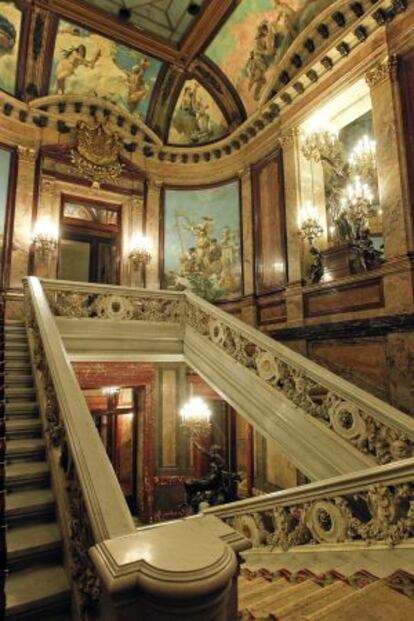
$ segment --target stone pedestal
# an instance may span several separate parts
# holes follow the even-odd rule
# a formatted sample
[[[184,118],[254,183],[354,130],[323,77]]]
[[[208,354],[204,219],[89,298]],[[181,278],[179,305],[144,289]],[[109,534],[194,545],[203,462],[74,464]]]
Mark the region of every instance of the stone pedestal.
[[[353,266],[355,258],[355,250],[351,243],[344,243],[325,250],[321,253],[323,262],[324,272],[322,279],[322,282],[328,282],[343,277],[351,275],[351,273],[355,273],[355,270]]]

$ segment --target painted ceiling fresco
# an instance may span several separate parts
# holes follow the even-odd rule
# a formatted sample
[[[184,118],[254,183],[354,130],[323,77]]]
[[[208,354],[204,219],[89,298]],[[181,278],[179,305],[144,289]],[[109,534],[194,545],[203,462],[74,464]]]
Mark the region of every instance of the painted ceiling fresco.
[[[173,115],[168,138],[169,144],[177,144],[188,145],[201,144],[217,140],[225,134],[227,130],[227,124],[221,111],[212,97],[205,88],[195,80],[187,80],[184,84],[176,105]]]
[[[267,85],[272,82],[273,77],[277,71],[277,66],[294,40],[319,13],[332,4],[332,0],[242,0],[207,49],[206,55],[219,66],[235,86],[243,100],[248,114],[254,112]]]
[[[22,15],[21,13],[12,2],[0,2],[0,89],[1,89],[11,94],[15,93],[16,78]]]
[[[180,43],[188,29],[189,29],[198,16],[190,14],[187,10],[189,2],[185,0],[88,0],[88,3],[117,16],[120,9],[128,9],[131,15],[129,22],[138,28],[176,44]],[[201,6],[206,3],[206,0],[195,0],[193,4]]]
[[[71,94],[100,97],[120,106],[132,114],[136,114],[145,119],[154,85],[161,67],[161,62],[139,52],[68,22],[60,20],[54,50],[49,90],[50,94]]]

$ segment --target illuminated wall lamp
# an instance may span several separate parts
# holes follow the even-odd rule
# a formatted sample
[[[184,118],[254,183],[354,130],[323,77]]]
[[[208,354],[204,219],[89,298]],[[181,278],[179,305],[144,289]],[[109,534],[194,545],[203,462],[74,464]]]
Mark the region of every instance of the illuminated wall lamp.
[[[191,397],[183,406],[180,411],[181,421],[181,427],[187,431],[191,439],[194,440],[205,437],[210,433],[212,427],[210,419],[211,419],[211,411],[205,401],[199,397]]]
[[[48,217],[38,219],[35,225],[32,236],[32,240],[36,251],[39,255],[41,259],[45,260],[49,258],[57,247],[59,236],[59,231],[58,226],[52,223]]]
[[[138,270],[149,264],[151,260],[151,256],[149,240],[145,237],[140,235],[133,238],[130,251],[128,255],[128,259],[130,260],[134,270]]]

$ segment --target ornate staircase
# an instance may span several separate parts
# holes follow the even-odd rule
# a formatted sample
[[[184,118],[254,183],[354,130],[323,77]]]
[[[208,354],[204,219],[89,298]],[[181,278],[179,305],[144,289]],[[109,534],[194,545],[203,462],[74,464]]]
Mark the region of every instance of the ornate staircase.
[[[414,576],[399,570],[384,580],[366,571],[359,571],[348,577],[335,571],[331,571],[318,575],[306,570],[294,573],[282,569],[272,573],[264,569],[256,571],[242,570],[238,581],[239,589],[239,621],[348,621],[353,618],[363,621],[411,621],[414,617]]]
[[[50,474],[45,452],[45,445],[34,386],[26,332],[23,322],[9,321],[5,323],[5,364],[4,387],[6,426],[6,505],[5,509],[7,528],[6,538],[8,565],[8,575],[6,581],[6,619],[52,619],[55,614],[57,619],[70,619],[70,601],[71,597],[68,579],[62,564],[62,539],[55,515],[55,501],[50,485]]]

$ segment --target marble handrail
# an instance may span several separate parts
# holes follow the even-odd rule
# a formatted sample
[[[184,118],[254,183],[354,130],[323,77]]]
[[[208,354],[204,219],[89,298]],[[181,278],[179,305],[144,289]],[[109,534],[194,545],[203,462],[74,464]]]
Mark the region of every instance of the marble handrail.
[[[331,544],[361,542],[370,543],[374,541],[392,546],[414,538],[414,458],[376,467],[362,472],[335,478],[208,509],[202,513],[207,516],[214,515],[250,539],[255,547],[281,548],[285,550],[300,545]]]
[[[36,277],[27,277],[25,287],[30,300],[59,405],[61,419],[64,425],[66,440],[74,463],[94,538],[97,542],[134,532],[135,528],[132,517],[91,415],[68,357],[41,284]]]
[[[270,426],[277,424],[281,432],[279,436],[285,449],[289,444],[290,427],[298,416],[309,428],[309,440],[313,432],[328,441],[327,433],[338,443],[337,468],[329,468],[330,458],[327,454],[324,467],[307,468],[311,478],[319,478],[411,457],[414,453],[414,421],[409,416],[262,333],[188,291],[184,293],[81,283],[43,280],[42,283],[53,312],[62,317],[178,323],[184,330],[183,344],[184,356],[191,365],[208,379],[213,380],[216,386],[230,402],[239,390],[230,380],[237,370],[239,384],[249,384],[249,391],[242,396],[246,407],[242,407],[236,397],[232,404],[249,418],[249,411],[257,410],[256,415],[250,417],[254,425],[263,419],[263,411],[270,422],[267,431],[271,436]],[[253,392],[261,401],[260,407],[248,400]]]

